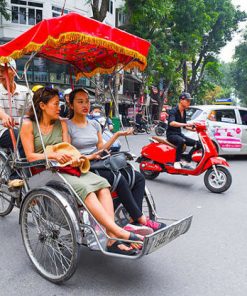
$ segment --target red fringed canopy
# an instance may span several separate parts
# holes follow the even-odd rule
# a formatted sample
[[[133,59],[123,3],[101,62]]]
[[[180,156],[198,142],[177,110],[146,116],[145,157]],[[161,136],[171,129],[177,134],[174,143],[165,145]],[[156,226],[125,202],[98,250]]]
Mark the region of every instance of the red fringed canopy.
[[[43,57],[56,62],[70,64],[74,66],[76,70],[78,78],[83,75],[90,77],[97,73],[111,73],[117,65],[124,66],[125,69],[136,67],[143,71],[146,66],[148,51],[150,46],[149,42],[123,31],[75,13],[70,14],[59,17],[41,21],[40,23],[34,26],[20,36],[5,44],[0,46],[0,62],[7,62],[9,57],[16,59],[20,58],[33,52],[38,52],[38,56]]]

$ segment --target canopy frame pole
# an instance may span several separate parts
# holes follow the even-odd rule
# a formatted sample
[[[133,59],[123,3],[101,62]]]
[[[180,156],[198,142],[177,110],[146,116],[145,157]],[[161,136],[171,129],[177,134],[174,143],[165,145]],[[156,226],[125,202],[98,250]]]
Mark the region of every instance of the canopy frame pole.
[[[20,119],[19,131],[16,142],[17,148],[20,141],[20,132],[23,122],[24,117],[28,102],[31,98],[32,96],[29,88],[27,84],[28,92],[26,94],[26,98],[24,104],[22,112]],[[24,67],[23,76],[25,79],[25,74],[27,71],[33,57],[32,58],[32,54],[31,56],[27,62]],[[17,153],[14,154],[14,159],[12,160],[16,161],[15,160],[20,158],[20,155],[17,155]],[[18,73],[15,70],[16,74]],[[26,83],[26,80],[25,81]],[[17,150],[18,152],[18,149]]]
[[[45,147],[41,131],[40,126],[38,119],[36,110],[34,104],[32,96],[30,96],[31,105],[33,109],[35,120],[37,125],[38,131],[41,141],[42,147],[43,149],[46,162],[46,168],[50,168],[50,164],[48,159],[47,154],[45,151]],[[31,93],[27,77],[27,71],[29,67],[31,62],[38,52],[33,52],[24,67],[24,74],[26,85],[28,89],[27,97],[26,98],[25,105],[27,105],[28,99],[29,94]],[[22,125],[25,109],[25,107],[23,111],[23,115],[21,118],[21,123]]]

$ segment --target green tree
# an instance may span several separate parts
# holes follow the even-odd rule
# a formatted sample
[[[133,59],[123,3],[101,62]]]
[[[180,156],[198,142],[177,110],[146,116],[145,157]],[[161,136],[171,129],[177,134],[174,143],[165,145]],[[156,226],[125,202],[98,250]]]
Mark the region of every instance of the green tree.
[[[7,4],[5,0],[0,0],[0,15],[1,15],[7,20],[11,19],[10,18],[9,12],[8,14],[6,7],[7,7]]]
[[[217,68],[217,62],[215,58],[221,49],[232,37],[232,33],[237,30],[238,23],[246,18],[245,14],[234,7],[230,0],[195,0],[151,1],[153,0],[142,1],[126,0],[126,9],[129,16],[129,24],[126,29],[133,33],[151,41],[152,47],[149,58],[149,65],[147,72],[150,77],[152,82],[157,84],[162,78],[164,82],[164,89],[167,93],[173,87],[173,94],[182,90],[190,91],[194,96],[200,92],[200,87],[203,81],[203,89],[207,87],[212,88],[212,83],[206,83],[205,73],[210,72],[212,68]],[[181,78],[183,82],[181,85]],[[179,85],[177,89],[174,88]]]
[[[237,45],[234,58],[234,61],[232,65],[232,74],[234,82],[235,90],[235,91],[237,95],[241,101],[242,105],[243,105],[247,106],[247,54],[247,31],[246,31],[243,42],[238,46]]]
[[[213,66],[212,61],[219,52],[222,47],[226,45],[226,43],[232,39],[232,33],[237,30],[239,22],[243,21],[246,17],[246,14],[240,11],[233,6],[230,0],[220,0],[216,1],[212,0],[205,0],[204,3],[205,8],[202,14],[205,15],[205,20],[200,24],[200,28],[201,35],[199,34],[195,36],[195,40],[199,44],[197,52],[192,51],[191,62],[191,74],[187,83],[184,78],[185,88],[192,93],[196,93],[204,76],[205,70],[207,68]],[[200,14],[202,7],[195,13],[198,15]],[[185,73],[188,73],[188,67],[186,63]],[[217,61],[214,61],[216,67]]]

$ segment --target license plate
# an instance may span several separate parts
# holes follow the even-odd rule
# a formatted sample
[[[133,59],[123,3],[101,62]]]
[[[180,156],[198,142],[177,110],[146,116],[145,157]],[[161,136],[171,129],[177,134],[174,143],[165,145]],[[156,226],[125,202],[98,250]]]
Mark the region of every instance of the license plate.
[[[145,239],[143,247],[144,254],[149,254],[153,252],[167,244],[181,235],[185,233],[189,230],[192,220],[192,216],[185,218],[174,223],[156,232],[145,237]]]

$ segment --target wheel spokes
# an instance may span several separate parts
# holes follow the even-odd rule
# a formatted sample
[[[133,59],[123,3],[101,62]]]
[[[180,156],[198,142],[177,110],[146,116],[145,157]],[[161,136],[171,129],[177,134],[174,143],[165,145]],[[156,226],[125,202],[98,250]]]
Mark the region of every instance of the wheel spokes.
[[[214,171],[213,170],[209,177],[209,182],[211,186],[215,188],[219,188],[223,187],[226,183],[226,177],[224,173],[220,171],[217,171],[218,175],[218,177]]]
[[[29,202],[25,215],[24,229],[29,250],[33,261],[38,269],[42,270],[42,273],[57,277],[66,274],[72,263],[73,257],[73,235],[72,237],[70,226],[65,215],[58,206],[55,201],[43,195],[37,196]]]

